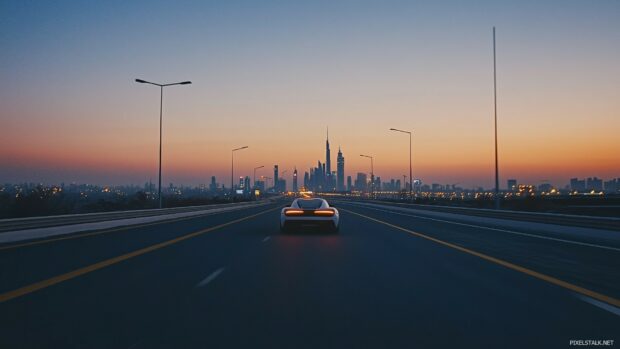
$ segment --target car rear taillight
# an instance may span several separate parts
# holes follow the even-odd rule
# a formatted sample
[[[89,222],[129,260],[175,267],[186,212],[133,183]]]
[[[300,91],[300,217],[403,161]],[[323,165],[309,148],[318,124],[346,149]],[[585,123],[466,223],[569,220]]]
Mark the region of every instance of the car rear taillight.
[[[286,216],[299,216],[304,214],[304,212],[303,210],[293,209],[288,209],[284,212]]]
[[[320,210],[316,210],[314,211],[314,215],[321,216],[334,216],[335,212],[332,210],[326,209],[322,209]]]

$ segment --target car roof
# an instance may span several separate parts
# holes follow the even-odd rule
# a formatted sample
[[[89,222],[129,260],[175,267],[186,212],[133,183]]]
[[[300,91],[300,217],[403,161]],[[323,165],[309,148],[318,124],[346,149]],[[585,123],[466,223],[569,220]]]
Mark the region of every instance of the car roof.
[[[320,198],[296,198],[291,205],[293,207],[300,207],[299,204],[300,201],[321,201],[321,206],[320,204],[319,208],[325,208],[329,207],[329,206],[328,202],[324,199]]]

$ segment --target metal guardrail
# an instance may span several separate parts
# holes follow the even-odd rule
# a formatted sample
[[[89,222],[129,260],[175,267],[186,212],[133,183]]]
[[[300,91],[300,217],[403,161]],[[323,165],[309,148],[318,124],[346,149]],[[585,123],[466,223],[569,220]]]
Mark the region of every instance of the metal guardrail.
[[[64,215],[6,219],[0,220],[0,233],[9,231],[13,231],[37,228],[41,228],[86,223],[90,223],[114,220],[148,217],[167,214],[182,213],[200,211],[208,211],[214,209],[233,206],[241,207],[250,206],[271,202],[272,201],[258,201],[195,206],[140,210],[122,211],[103,212],[93,213]]]
[[[620,218],[612,217],[603,217],[574,215],[547,213],[501,210],[483,209],[464,207],[441,206],[404,203],[376,200],[342,200],[345,201],[384,204],[400,207],[455,214],[458,214],[491,218],[503,219],[560,225],[620,231]]]

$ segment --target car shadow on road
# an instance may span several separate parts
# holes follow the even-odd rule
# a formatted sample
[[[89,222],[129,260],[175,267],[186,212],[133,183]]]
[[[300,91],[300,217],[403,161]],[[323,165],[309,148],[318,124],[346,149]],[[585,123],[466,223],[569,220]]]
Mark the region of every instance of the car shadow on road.
[[[331,236],[338,235],[338,233],[327,230],[323,228],[311,227],[299,227],[295,228],[290,228],[285,232],[280,232],[281,235],[298,236]]]

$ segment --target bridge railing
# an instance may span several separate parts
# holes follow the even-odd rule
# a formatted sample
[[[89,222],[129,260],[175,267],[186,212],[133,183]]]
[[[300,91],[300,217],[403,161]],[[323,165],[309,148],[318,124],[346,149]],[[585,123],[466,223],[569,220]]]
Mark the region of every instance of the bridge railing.
[[[548,213],[544,213],[524,211],[499,210],[463,207],[428,205],[377,200],[344,200],[346,201],[382,204],[400,207],[430,211],[483,217],[490,218],[504,219],[560,225],[612,230],[620,231],[620,217],[605,217]]]
[[[8,231],[12,231],[39,228],[86,223],[92,223],[106,221],[135,218],[147,217],[170,214],[213,210],[218,208],[235,207],[252,206],[264,204],[271,202],[271,199],[246,202],[180,207],[157,209],[148,209],[91,213],[33,217],[4,219],[0,220],[0,233]]]

